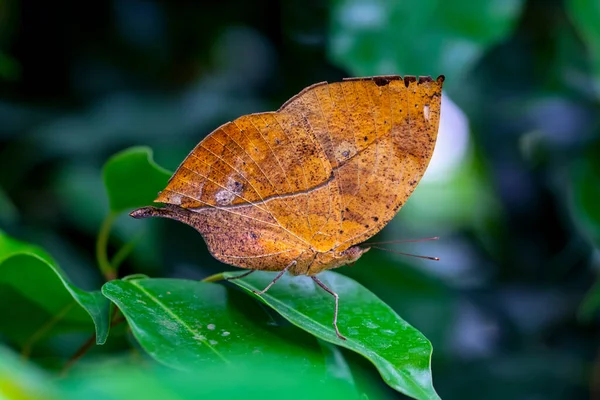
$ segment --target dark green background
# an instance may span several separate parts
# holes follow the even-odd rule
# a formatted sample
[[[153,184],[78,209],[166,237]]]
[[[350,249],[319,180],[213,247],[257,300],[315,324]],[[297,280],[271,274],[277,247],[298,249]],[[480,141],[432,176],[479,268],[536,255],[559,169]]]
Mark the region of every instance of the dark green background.
[[[448,169],[445,179],[421,183],[412,199],[380,237],[385,240],[441,235],[441,241],[392,247],[443,258],[436,265],[373,250],[353,266],[339,270],[365,285],[429,338],[433,345],[433,376],[436,389],[443,399],[574,399],[600,395],[598,289],[592,290],[600,260],[600,4],[595,0],[377,1],[149,1],[3,1],[0,5],[0,228],[16,238],[44,246],[79,287],[98,290],[102,282],[94,257],[95,237],[109,206],[102,182],[102,165],[112,154],[129,146],[150,145],[158,164],[172,171],[200,139],[222,123],[248,113],[277,109],[284,101],[312,83],[349,76],[382,74],[447,75],[446,97],[453,100],[465,115],[470,128],[470,144],[458,169]],[[199,279],[228,268],[211,258],[197,232],[173,221],[136,221],[124,216],[119,218],[110,243],[111,252],[139,236],[133,255],[122,265],[120,276],[140,272],[153,276]],[[69,356],[81,343],[77,337],[46,345],[36,361],[48,367]],[[123,341],[92,350],[91,359],[124,353],[129,346]],[[400,396],[380,383],[374,371],[370,380],[381,385],[380,396]],[[348,357],[369,372],[368,364],[349,353]],[[457,125],[449,124],[446,135],[456,135]]]

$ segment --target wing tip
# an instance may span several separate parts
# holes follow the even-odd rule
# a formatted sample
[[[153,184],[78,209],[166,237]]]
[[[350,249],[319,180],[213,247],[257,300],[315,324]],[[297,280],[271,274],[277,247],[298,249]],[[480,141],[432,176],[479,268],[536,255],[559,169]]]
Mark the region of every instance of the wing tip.
[[[378,86],[384,86],[388,85],[391,81],[403,79],[398,75],[378,75],[380,76],[359,77],[355,77],[343,78],[343,82],[350,81],[367,81],[371,80]]]
[[[390,82],[403,80],[407,88],[412,82],[417,82],[417,84],[421,84],[433,82],[437,82],[441,87],[445,80],[445,75],[439,75],[435,80],[430,76],[420,76],[406,75],[403,77],[399,75],[377,75],[379,76],[356,77],[351,77],[343,78],[342,82],[357,81],[373,81],[378,86],[387,86]],[[277,111],[278,112],[282,110],[295,100],[307,92],[317,87],[329,84],[327,81],[323,81],[314,84],[307,87],[297,94],[286,101]]]
[[[430,76],[421,76],[405,75],[403,78],[399,75],[379,75],[381,76],[358,77],[343,78],[343,81],[366,81],[373,80],[377,86],[383,86],[388,85],[391,81],[403,80],[406,86],[408,87],[410,83],[417,82],[417,84],[421,84],[433,82],[437,82],[438,84],[442,85],[445,80],[445,75],[439,75],[435,80]]]

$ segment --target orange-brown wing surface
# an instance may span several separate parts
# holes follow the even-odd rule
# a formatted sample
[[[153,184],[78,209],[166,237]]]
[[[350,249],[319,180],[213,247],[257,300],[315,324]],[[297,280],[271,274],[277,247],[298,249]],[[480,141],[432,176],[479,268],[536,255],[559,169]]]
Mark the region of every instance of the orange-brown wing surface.
[[[199,143],[183,162],[156,201],[181,207],[194,213],[194,225],[203,235],[213,256],[227,263],[253,269],[283,269],[292,259],[308,263],[313,251],[341,251],[374,235],[391,219],[406,200],[423,174],[433,151],[437,133],[443,77],[435,81],[427,78],[376,77],[350,80],[334,84],[321,83],[309,87],[286,103],[279,111],[243,116],[218,128]]]
[[[396,76],[352,79],[343,82],[324,85],[316,85],[307,89],[286,103],[278,113],[302,116],[306,127],[314,136],[324,151],[333,172],[333,180],[327,183],[331,194],[340,196],[333,203],[335,214],[319,230],[327,239],[319,241],[315,235],[312,241],[313,248],[326,249],[331,245],[330,237],[335,237],[333,248],[342,251],[369,238],[381,230],[393,217],[408,198],[425,172],[435,146],[439,122],[443,77],[433,80],[428,77],[406,77],[402,79]]]

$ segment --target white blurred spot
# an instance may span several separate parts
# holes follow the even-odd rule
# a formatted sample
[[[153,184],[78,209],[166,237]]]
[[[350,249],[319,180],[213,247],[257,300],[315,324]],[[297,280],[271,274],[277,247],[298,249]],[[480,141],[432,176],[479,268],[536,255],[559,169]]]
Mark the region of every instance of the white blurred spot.
[[[384,23],[385,15],[383,8],[377,4],[365,2],[361,3],[357,2],[346,7],[342,9],[341,21],[354,29],[370,27],[380,27]]]
[[[215,330],[215,324],[208,324],[207,327],[207,329],[211,330]]]
[[[437,142],[430,164],[421,182],[444,182],[450,180],[458,169],[461,163],[465,158],[469,145],[469,132],[468,121],[465,115],[459,107],[444,93],[442,99],[440,123]]]
[[[365,326],[370,329],[374,329],[379,328],[379,325],[378,325],[371,321],[366,321],[364,325]]]
[[[430,107],[429,105],[425,105],[423,109],[424,118],[428,121],[430,120]]]

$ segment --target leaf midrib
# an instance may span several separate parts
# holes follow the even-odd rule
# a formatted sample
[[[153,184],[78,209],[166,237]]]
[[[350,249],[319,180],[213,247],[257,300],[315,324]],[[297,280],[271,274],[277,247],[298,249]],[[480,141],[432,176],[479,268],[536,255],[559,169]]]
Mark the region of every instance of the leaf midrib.
[[[190,326],[179,316],[167,307],[167,306],[138,283],[133,280],[128,282],[137,288],[152,301],[158,305],[162,309],[172,318],[179,323],[191,334],[193,339],[198,341],[205,345],[211,350],[220,358],[225,362],[229,363],[229,361],[218,351],[205,340],[201,339],[202,335],[197,331]]]

